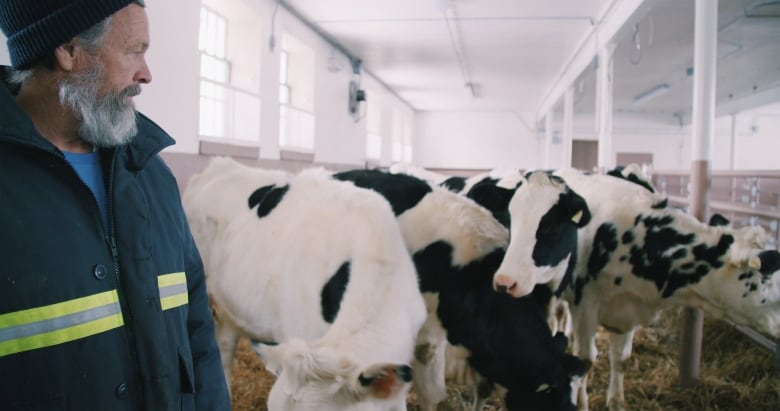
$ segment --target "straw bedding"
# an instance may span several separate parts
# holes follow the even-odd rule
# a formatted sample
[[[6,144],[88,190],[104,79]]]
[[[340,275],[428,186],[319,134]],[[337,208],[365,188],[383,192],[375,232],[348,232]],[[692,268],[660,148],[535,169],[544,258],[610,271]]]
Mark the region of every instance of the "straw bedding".
[[[696,388],[681,389],[678,385],[680,310],[670,310],[656,323],[639,331],[634,340],[634,352],[628,363],[624,384],[627,405],[630,410],[645,411],[663,410],[702,411],[780,411],[780,377],[774,369],[774,354],[761,347],[727,324],[705,318],[700,382]],[[266,371],[246,340],[241,340],[233,372],[232,393],[233,409],[239,411],[265,411],[267,394],[273,382],[273,375]],[[590,410],[606,410],[606,392],[609,370],[606,339],[600,332],[597,339],[599,356],[589,380]],[[470,410],[470,391],[464,387],[451,386],[447,400],[439,406],[438,410]],[[492,397],[485,406],[484,411],[505,410],[498,397]],[[414,392],[409,396],[409,411],[416,410]]]

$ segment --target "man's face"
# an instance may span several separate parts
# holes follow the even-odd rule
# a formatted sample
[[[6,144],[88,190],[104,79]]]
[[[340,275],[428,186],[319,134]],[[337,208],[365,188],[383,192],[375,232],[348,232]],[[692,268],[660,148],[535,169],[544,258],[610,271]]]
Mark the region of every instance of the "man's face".
[[[144,8],[137,5],[131,4],[113,15],[110,26],[103,38],[101,47],[97,57],[104,69],[103,83],[99,92],[101,96],[114,92],[118,92],[130,86],[149,83],[151,79],[151,74],[145,60],[145,54],[149,45],[149,34],[148,19]]]
[[[79,135],[82,139],[99,147],[111,147],[127,143],[136,134],[135,113],[132,97],[141,93],[141,85],[151,82],[151,76],[144,57],[149,44],[148,23],[145,11],[142,7],[133,4],[114,14],[95,54],[84,53],[84,57],[71,74],[60,82],[59,96],[64,105],[69,106],[80,120]]]

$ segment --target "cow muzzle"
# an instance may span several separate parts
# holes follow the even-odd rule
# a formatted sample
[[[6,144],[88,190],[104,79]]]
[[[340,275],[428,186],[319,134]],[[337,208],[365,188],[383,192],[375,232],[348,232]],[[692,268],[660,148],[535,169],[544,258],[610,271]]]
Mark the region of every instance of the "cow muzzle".
[[[518,298],[527,295],[532,290],[526,290],[518,284],[519,283],[510,277],[502,274],[499,274],[494,277],[493,287],[496,292],[501,293],[506,293],[515,298]]]

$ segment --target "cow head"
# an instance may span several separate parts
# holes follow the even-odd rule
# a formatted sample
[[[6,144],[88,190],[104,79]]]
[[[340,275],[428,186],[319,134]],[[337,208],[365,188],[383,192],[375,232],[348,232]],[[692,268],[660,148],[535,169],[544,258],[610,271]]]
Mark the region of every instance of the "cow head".
[[[566,353],[568,338],[561,332],[555,334],[552,340],[552,347],[562,355],[546,373],[555,378],[537,386],[522,386],[509,388],[505,397],[505,405],[509,410],[519,409],[533,411],[576,411],[576,392],[575,387],[580,383],[581,377],[585,375],[590,368],[590,362]]]
[[[590,212],[584,199],[568,187],[560,177],[537,171],[527,175],[528,182],[519,187],[510,201],[509,208],[511,222],[510,243],[505,257],[494,277],[494,288],[500,292],[506,292],[516,298],[529,294],[536,284],[550,283],[555,286],[567,282],[576,259],[577,241],[577,229],[590,222]]]
[[[759,227],[744,227],[736,230],[724,229],[736,239],[726,255],[726,263],[719,269],[703,280],[701,285],[695,289],[697,296],[704,300],[702,308],[718,317],[724,317],[738,324],[748,326],[780,339],[780,251],[763,249],[763,229]]]
[[[403,408],[411,379],[411,368],[404,364],[377,364],[362,368],[348,358],[348,353],[342,353],[319,342],[307,342],[297,338],[284,343],[276,345],[253,342],[254,351],[263,359],[267,369],[278,376],[269,393],[268,404],[269,411],[307,411],[311,410],[334,411],[383,411]]]

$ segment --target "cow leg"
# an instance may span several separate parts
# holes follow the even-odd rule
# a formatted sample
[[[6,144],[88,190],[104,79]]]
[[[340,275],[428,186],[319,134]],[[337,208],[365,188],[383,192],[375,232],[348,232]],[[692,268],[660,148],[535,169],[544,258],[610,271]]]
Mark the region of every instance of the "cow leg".
[[[443,401],[447,395],[445,380],[445,357],[446,341],[429,341],[425,342],[419,342],[415,349],[415,355],[412,364],[415,389],[421,411],[435,411],[439,402]]]
[[[581,306],[575,306],[572,312],[572,317],[574,321],[574,329],[572,349],[572,354],[592,364],[596,362],[598,352],[596,345],[596,341],[597,319],[595,315],[598,311],[598,306]],[[576,392],[577,411],[587,411],[589,407],[587,389],[587,380],[592,368],[579,379],[575,378],[572,385],[573,394]]]
[[[224,316],[215,322],[216,331],[216,337],[220,353],[223,370],[229,391],[231,386],[231,373],[236,349],[240,335],[236,327]]]
[[[481,378],[479,382],[474,385],[473,407],[473,411],[482,411],[483,408],[494,389],[493,384],[486,380]]]
[[[572,321],[568,303],[567,301],[553,296],[548,305],[547,313],[548,323],[550,326],[552,334],[554,335],[558,332],[562,332],[568,339],[572,334]]]
[[[610,411],[625,411],[625,402],[623,386],[624,368],[626,361],[630,356],[632,352],[632,342],[636,329],[632,329],[631,331],[621,334],[609,332],[609,341],[610,379],[607,396],[607,404]]]

